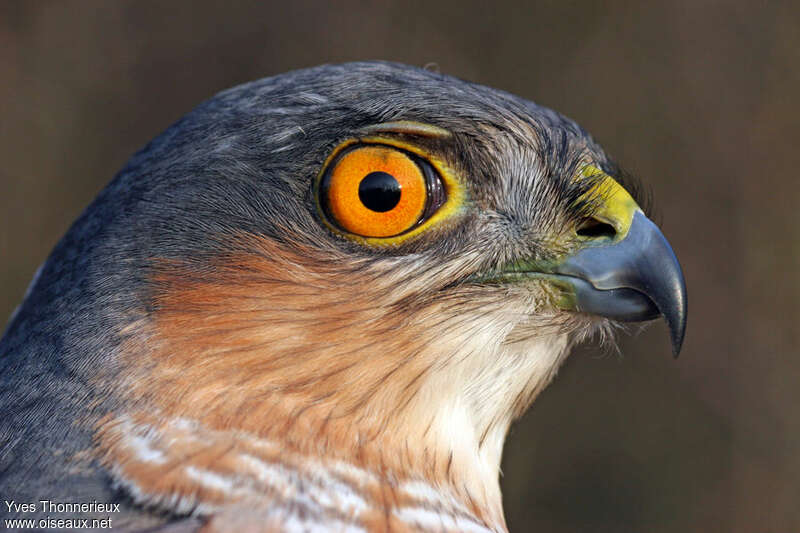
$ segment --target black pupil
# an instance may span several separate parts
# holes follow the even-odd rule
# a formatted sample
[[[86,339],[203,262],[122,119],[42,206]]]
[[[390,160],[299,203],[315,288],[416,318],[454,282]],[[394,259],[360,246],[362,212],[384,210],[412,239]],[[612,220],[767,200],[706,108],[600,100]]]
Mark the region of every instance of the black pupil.
[[[359,197],[364,206],[373,211],[378,212],[386,212],[391,210],[399,203],[401,196],[401,185],[392,175],[381,171],[375,171],[365,176],[361,181],[359,185]]]

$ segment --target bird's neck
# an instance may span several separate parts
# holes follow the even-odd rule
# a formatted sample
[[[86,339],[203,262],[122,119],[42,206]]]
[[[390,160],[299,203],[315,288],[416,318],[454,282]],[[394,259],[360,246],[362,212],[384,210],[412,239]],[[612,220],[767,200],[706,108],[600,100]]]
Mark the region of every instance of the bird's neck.
[[[414,462],[418,459],[403,450],[362,448],[358,457],[330,453],[316,454],[289,445],[242,432],[216,431],[189,420],[156,421],[145,415],[123,417],[107,424],[101,433],[101,443],[114,443],[106,449],[114,477],[140,503],[208,517],[223,531],[234,529],[262,531],[255,525],[272,523],[279,531],[314,530],[316,526],[339,531],[473,531],[490,532],[505,531],[495,479],[494,487],[457,486],[456,457],[441,457],[431,450],[427,458],[433,471],[451,470],[453,478],[448,481],[416,471],[410,463],[398,468],[403,461]]]
[[[498,475],[503,444],[510,422],[551,378],[566,350],[566,341],[558,336],[516,348],[504,346],[491,355],[500,363],[484,372],[474,372],[468,357],[442,371],[429,373],[409,404],[393,411],[396,415],[390,422],[374,413],[385,411],[392,398],[374,398],[354,412],[335,418],[309,405],[301,415],[290,400],[260,421],[264,429],[233,427],[218,418],[169,416],[157,411],[132,411],[104,420],[97,436],[104,459],[118,482],[143,503],[210,516],[220,524],[223,516],[242,521],[286,523],[298,517],[284,514],[300,512],[306,521],[328,524],[337,519],[343,526],[364,527],[369,531],[434,529],[448,531],[505,531]]]
[[[117,372],[103,381],[118,386],[119,407],[99,424],[98,441],[106,465],[136,499],[173,510],[212,514],[232,506],[303,509],[307,516],[324,511],[354,523],[375,524],[378,518],[425,523],[432,514],[466,521],[451,530],[505,530],[498,477],[503,442],[509,426],[551,379],[569,346],[564,327],[531,327],[530,318],[539,303],[464,284],[446,284],[457,272],[390,270],[391,275],[298,256],[269,242],[258,242],[264,253],[228,260],[233,266],[204,277],[167,263],[154,280],[153,312],[145,321],[126,327]]]

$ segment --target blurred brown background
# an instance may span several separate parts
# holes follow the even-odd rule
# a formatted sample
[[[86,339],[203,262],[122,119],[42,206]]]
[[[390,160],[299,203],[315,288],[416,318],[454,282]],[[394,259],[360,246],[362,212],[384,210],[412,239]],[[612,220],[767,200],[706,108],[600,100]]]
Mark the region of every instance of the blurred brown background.
[[[503,484],[511,531],[689,532],[800,532],[800,231],[797,148],[800,126],[800,9],[798,5],[677,2],[658,4],[575,2],[459,2],[326,3],[267,2],[2,2],[0,15],[0,324],[20,300],[35,270],[71,222],[133,152],[200,101],[240,82],[320,63],[379,58],[421,65],[436,62],[442,71],[519,94],[567,114],[591,131],[610,152],[653,187],[659,219],[684,266],[690,297],[688,334],[681,359],[671,360],[666,330],[660,323],[621,343],[623,355],[598,356],[589,348],[577,353],[513,432],[506,449]]]

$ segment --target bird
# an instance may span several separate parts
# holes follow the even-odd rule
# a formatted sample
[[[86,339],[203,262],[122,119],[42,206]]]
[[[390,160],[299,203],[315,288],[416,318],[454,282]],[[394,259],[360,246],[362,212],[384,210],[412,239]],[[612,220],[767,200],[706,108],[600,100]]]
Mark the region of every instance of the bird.
[[[684,276],[670,244],[649,217],[649,196],[580,125],[554,111],[514,95],[430,70],[380,60],[312,67],[254,81],[224,91],[205,101],[137,152],[71,226],[36,275],[0,341],[0,486],[6,519],[30,519],[47,528],[53,519],[112,520],[112,526],[132,531],[426,531],[507,532],[499,483],[500,459],[508,430],[550,382],[574,345],[585,341],[612,342],[620,323],[665,319],[676,356],[686,334],[687,300]]]

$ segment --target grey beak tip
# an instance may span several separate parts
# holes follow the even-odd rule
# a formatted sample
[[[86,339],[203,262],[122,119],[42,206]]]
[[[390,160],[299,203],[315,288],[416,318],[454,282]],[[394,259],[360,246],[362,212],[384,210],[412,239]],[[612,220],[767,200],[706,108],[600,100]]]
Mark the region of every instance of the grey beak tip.
[[[682,348],[687,322],[687,291],[681,267],[669,243],[656,225],[639,212],[635,214],[630,236],[633,245],[640,247],[647,252],[639,258],[638,276],[643,282],[641,287],[648,287],[643,291],[653,302],[667,323],[670,333],[673,356],[677,358]]]
[[[684,279],[681,277],[679,281],[679,289],[675,299],[679,304],[673,308],[676,312],[664,314],[669,327],[672,346],[673,356],[677,359],[680,353],[684,341],[687,321],[687,313],[688,309],[687,294]]]
[[[653,248],[652,256],[654,260],[650,265],[649,270],[657,272],[662,282],[660,290],[656,290],[650,295],[656,305],[666,321],[670,332],[673,356],[677,358],[681,350],[684,341],[687,322],[688,300],[685,280],[679,262],[667,240],[654,224],[642,216],[643,220],[651,225]]]
[[[679,357],[682,348],[684,337],[684,328],[680,327],[680,329],[676,329],[671,332],[672,352],[675,359]]]

